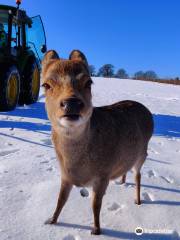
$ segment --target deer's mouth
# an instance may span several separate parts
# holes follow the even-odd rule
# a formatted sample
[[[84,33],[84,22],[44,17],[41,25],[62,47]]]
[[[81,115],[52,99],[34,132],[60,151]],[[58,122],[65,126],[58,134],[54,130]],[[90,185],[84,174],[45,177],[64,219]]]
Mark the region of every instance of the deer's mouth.
[[[79,114],[66,114],[62,117],[65,118],[67,120],[71,121],[75,121],[79,120],[80,116]]]

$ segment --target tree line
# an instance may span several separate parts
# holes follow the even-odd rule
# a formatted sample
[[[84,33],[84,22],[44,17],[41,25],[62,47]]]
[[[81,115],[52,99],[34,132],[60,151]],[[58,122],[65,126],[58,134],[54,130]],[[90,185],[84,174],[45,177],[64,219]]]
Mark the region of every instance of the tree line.
[[[101,77],[99,76],[106,77],[112,77],[125,79],[129,78],[129,74],[127,73],[125,69],[122,68],[118,69],[115,73],[114,66],[111,64],[105,64],[96,72],[95,66],[93,65],[89,65],[89,69],[91,76],[96,76]],[[145,72],[141,71],[136,72],[133,77],[136,79],[156,79],[158,78],[157,74],[153,71],[150,70]]]
[[[131,78],[140,80],[159,81],[157,82],[165,81],[165,83],[168,83],[167,81],[171,81],[169,83],[178,84],[179,85],[180,83],[179,78],[169,79],[160,80],[158,76],[155,71],[151,70],[147,71],[137,71],[134,75],[130,77],[126,70],[122,68],[119,69],[115,72],[114,66],[111,64],[105,64],[101,67],[98,69],[97,73],[94,65],[89,65],[89,69],[91,76],[102,77],[112,77],[124,79]]]

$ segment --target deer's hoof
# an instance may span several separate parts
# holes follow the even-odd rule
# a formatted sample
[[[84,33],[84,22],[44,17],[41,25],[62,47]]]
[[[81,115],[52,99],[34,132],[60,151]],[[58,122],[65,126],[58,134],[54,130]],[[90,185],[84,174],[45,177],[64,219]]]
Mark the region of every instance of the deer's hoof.
[[[101,233],[101,232],[100,228],[93,228],[91,232],[92,235],[100,235]]]
[[[54,219],[53,217],[48,219],[45,221],[45,224],[56,224],[57,223],[57,219]]]
[[[134,203],[138,205],[141,205],[141,201],[139,201],[135,200]]]

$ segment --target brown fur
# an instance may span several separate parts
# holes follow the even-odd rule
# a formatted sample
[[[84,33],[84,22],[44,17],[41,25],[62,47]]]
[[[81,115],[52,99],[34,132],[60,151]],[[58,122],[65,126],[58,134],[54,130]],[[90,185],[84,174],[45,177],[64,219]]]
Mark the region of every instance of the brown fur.
[[[128,171],[133,168],[135,173],[136,190],[136,203],[140,205],[140,181],[141,179],[140,170],[147,156],[147,147],[153,131],[153,124],[152,115],[147,108],[138,102],[130,101],[122,101],[109,106],[99,107],[93,107],[91,101],[90,77],[86,67],[82,61],[70,60],[71,61],[53,60],[46,54],[44,61],[47,63],[43,65],[42,77],[45,89],[46,99],[46,106],[49,118],[52,124],[52,137],[57,155],[61,166],[61,188],[56,209],[52,218],[47,221],[47,223],[56,223],[59,215],[68,197],[73,185],[80,186],[92,186],[93,192],[93,198],[92,205],[94,216],[94,227],[92,231],[93,234],[100,234],[100,225],[99,218],[102,201],[103,196],[110,180],[122,176],[122,181],[125,182],[125,176]],[[72,117],[77,117],[78,114],[78,120],[74,121]]]

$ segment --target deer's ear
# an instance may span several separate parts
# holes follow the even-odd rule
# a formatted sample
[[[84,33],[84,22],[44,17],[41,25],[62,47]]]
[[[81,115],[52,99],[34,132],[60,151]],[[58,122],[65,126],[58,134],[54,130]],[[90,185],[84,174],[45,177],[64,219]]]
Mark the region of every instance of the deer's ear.
[[[48,50],[50,51],[47,51],[45,55],[44,56],[44,57],[42,61],[42,67],[43,67],[51,61],[57,59],[59,59],[59,56],[57,52],[53,50]]]
[[[70,53],[69,58],[69,60],[79,60],[83,62],[86,67],[89,73],[89,67],[87,59],[84,53],[79,50],[74,50]]]

